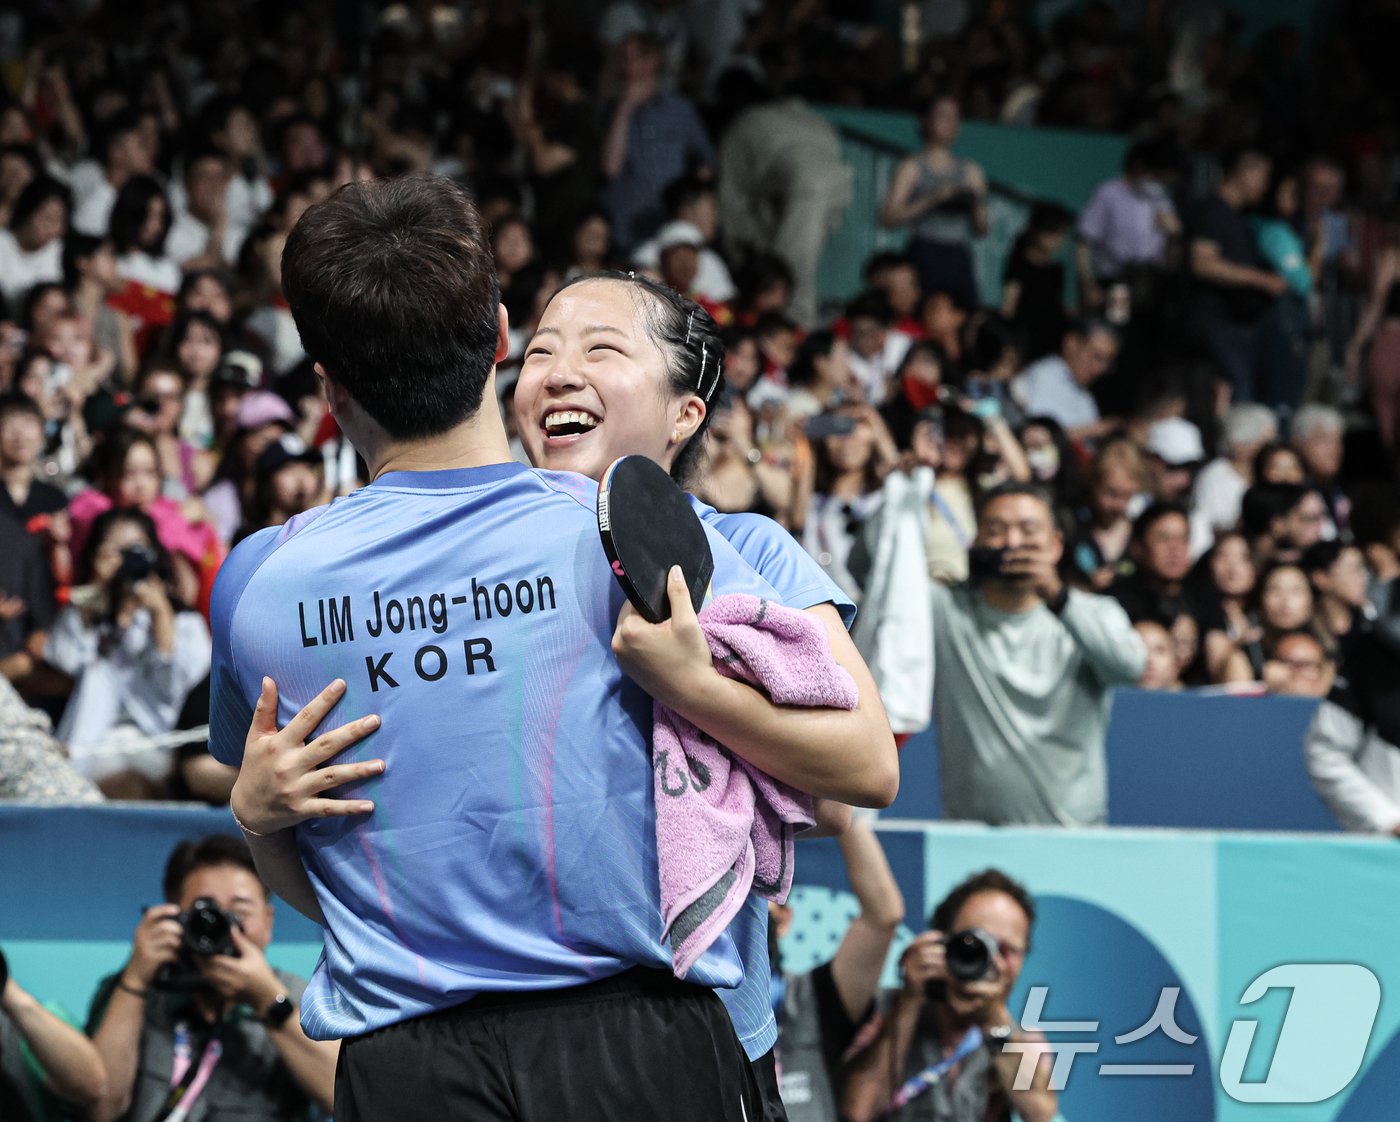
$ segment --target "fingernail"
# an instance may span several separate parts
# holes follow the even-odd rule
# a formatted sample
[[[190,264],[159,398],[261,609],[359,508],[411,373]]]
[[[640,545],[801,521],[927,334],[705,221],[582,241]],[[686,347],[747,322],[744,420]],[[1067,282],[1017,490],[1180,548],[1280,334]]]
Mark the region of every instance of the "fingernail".
[[[669,575],[672,581],[680,582],[684,580],[684,576],[681,567],[678,565],[673,565],[670,570]]]
[[[380,725],[380,718],[376,715],[370,715],[364,719],[364,726],[369,729],[377,729]]]

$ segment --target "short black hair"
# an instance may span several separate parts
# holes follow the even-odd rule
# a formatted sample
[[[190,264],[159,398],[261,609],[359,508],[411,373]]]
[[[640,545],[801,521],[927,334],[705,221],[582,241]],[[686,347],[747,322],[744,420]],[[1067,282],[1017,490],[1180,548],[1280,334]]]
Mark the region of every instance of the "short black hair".
[[[75,291],[81,280],[79,265],[84,260],[89,259],[102,248],[104,239],[88,235],[75,231],[70,231],[64,242],[62,257],[63,287],[70,292]]]
[[[877,289],[872,289],[858,295],[847,304],[845,314],[848,321],[858,318],[870,318],[887,325],[893,322],[894,314],[888,298],[885,293]]]
[[[1168,517],[1179,516],[1186,520],[1189,527],[1190,517],[1187,507],[1183,504],[1175,501],[1158,500],[1152,502],[1132,521],[1131,540],[1139,544],[1145,541],[1146,535],[1156,523]]]
[[[1257,144],[1246,143],[1234,147],[1227,151],[1222,160],[1222,171],[1226,178],[1233,176],[1248,161],[1255,160],[1267,163],[1272,166],[1273,159],[1271,155]]]
[[[500,292],[494,260],[482,218],[467,192],[447,178],[422,175],[347,184],[306,211],[287,238],[282,260],[283,289],[305,349],[393,438],[421,438],[444,433],[478,412],[496,356]]]
[[[1351,548],[1360,548],[1338,538],[1327,540],[1319,540],[1307,548],[1301,556],[1300,565],[1309,576],[1319,572],[1326,572],[1338,561],[1342,553]]]
[[[873,283],[871,279],[879,273],[892,268],[914,267],[913,259],[906,254],[891,251],[880,251],[868,258],[863,267],[862,276],[867,285]]]
[[[647,277],[631,273],[609,272],[582,276],[565,283],[556,291],[555,295],[574,285],[602,280],[626,285],[644,310],[646,325],[652,341],[664,356],[667,382],[672,394],[696,394],[705,402],[706,410],[699,426],[677,456],[671,468],[671,477],[684,486],[702,461],[705,434],[725,392],[724,366],[725,346],[717,325],[710,313],[693,300]]]
[[[792,362],[787,369],[787,378],[789,385],[796,387],[804,387],[812,385],[816,380],[816,360],[830,355],[836,343],[836,336],[831,330],[823,329],[810,333],[801,343]]]
[[[187,879],[196,871],[206,868],[232,866],[243,869],[253,875],[263,887],[264,895],[268,895],[267,887],[260,877],[246,842],[242,839],[229,834],[217,834],[182,842],[176,846],[167,861],[162,880],[162,889],[166,902],[178,903]]]
[[[1245,493],[1241,502],[1241,527],[1249,539],[1253,539],[1268,532],[1274,519],[1285,516],[1299,505],[1311,489],[1302,484],[1286,483],[1260,483],[1250,487]]]
[[[716,188],[713,182],[694,176],[684,176],[668,184],[663,193],[663,202],[667,214],[673,218],[677,218],[681,210],[692,205],[707,195],[715,195]]]
[[[1058,529],[1053,498],[1046,488],[1038,484],[1026,482],[1012,481],[1000,484],[992,488],[983,495],[977,505],[977,514],[979,522],[987,509],[993,502],[1005,498],[1022,496],[1032,498],[1044,504],[1050,515],[1052,527]],[[948,427],[948,421],[953,410],[944,410],[945,433]],[[971,416],[960,411],[964,416]]]
[[[933,910],[929,923],[931,929],[951,934],[949,927],[967,901],[976,895],[986,892],[999,892],[1011,897],[1027,917],[1028,928],[1033,929],[1036,917],[1036,908],[1033,898],[1025,887],[998,869],[990,868],[968,877],[950,891]]]
[[[71,215],[71,195],[67,187],[51,176],[41,175],[32,180],[21,190],[14,203],[9,224],[10,231],[18,231],[42,205],[54,199],[60,200]]]
[[[0,419],[16,414],[30,416],[42,426],[45,421],[44,413],[40,405],[30,397],[17,391],[0,394]]]
[[[165,192],[154,178],[142,175],[131,178],[121,188],[112,207],[109,226],[109,237],[117,254],[124,254],[136,249],[149,250],[158,255],[162,252],[173,220],[173,212]],[[140,240],[151,201],[157,198],[165,202],[163,228],[156,242],[150,247],[141,245]]]
[[[92,151],[94,159],[105,166],[109,160],[111,149],[125,136],[141,128],[141,114],[129,108],[123,108],[112,115],[96,130]]]

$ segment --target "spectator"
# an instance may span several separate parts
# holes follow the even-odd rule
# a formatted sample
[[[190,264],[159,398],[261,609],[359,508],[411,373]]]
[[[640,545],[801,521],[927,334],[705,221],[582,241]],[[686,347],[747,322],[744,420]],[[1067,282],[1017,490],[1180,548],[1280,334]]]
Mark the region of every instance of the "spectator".
[[[776,1056],[783,1102],[790,1122],[837,1122],[841,1063],[861,1027],[870,1019],[887,955],[904,915],[904,902],[877,837],[867,820],[856,819],[839,839],[850,888],[860,906],[832,959],[803,974],[782,973],[777,946],[792,923],[792,907],[770,904],[771,975],[778,987],[779,1037]]]
[[[8,141],[0,145],[0,227],[8,227],[16,200],[25,187],[44,173],[42,158],[33,145],[19,141]]]
[[[1134,622],[1133,627],[1143,645],[1146,655],[1145,668],[1137,684],[1142,689],[1162,691],[1179,691],[1182,687],[1179,670],[1176,644],[1169,628],[1157,619],[1144,619]]]
[[[612,238],[611,225],[605,212],[596,208],[582,216],[573,228],[571,239],[572,256],[570,262],[563,272],[562,280],[567,281],[580,276],[604,271],[608,268],[612,258]]]
[[[1314,595],[1306,573],[1296,564],[1281,562],[1261,570],[1251,601],[1252,614],[1257,624],[1258,638],[1242,647],[1257,679],[1263,681],[1267,663],[1281,637],[1290,633],[1306,629],[1317,635]]]
[[[200,488],[196,470],[197,452],[194,446],[180,436],[178,431],[185,399],[185,384],[176,364],[155,360],[147,365],[137,381],[135,405],[123,418],[127,425],[151,436],[158,453],[163,496],[181,502],[197,494]]]
[[[328,500],[322,454],[318,450],[305,448],[296,436],[288,436],[272,442],[258,455],[255,468],[256,483],[251,507],[245,511],[244,523],[237,534],[237,541],[262,528],[282,525],[294,516]]]
[[[19,194],[14,204],[7,228],[0,231],[0,295],[6,307],[17,310],[33,286],[40,283],[52,283],[63,281],[62,258],[63,240],[68,224],[70,201],[68,191],[57,181],[46,175],[32,180]]]
[[[1339,534],[1348,537],[1351,503],[1340,483],[1344,452],[1345,422],[1340,411],[1333,407],[1314,403],[1306,405],[1297,411],[1290,426],[1290,441],[1302,460],[1308,478],[1323,496],[1331,521]]]
[[[1334,660],[1324,643],[1311,631],[1294,631],[1278,636],[1266,652],[1266,659],[1261,677],[1271,694],[1321,699],[1327,697],[1333,687],[1336,669]]]
[[[921,152],[904,160],[895,170],[879,216],[884,227],[911,227],[910,254],[918,270],[920,286],[926,294],[942,287],[954,292],[964,307],[975,308],[980,302],[970,246],[972,237],[986,235],[988,224],[986,207],[987,181],[981,166],[951,152],[959,134],[961,114],[957,100],[949,94],[934,98],[925,111],[921,123],[924,145]]]
[[[175,598],[169,558],[158,542],[154,522],[137,510],[111,510],[96,519],[77,568],[81,585],[74,588],[70,604],[60,611],[46,649],[48,661],[77,680],[57,732],[81,772],[96,779],[112,797],[150,797],[161,792],[170,769],[170,752],[156,740],[172,730],[189,689],[209,672],[210,636],[202,616],[186,609]]]
[[[152,175],[156,152],[144,134],[141,117],[123,111],[110,119],[98,132],[93,151],[94,162],[74,170],[74,207],[71,224],[78,232],[95,237],[107,237],[112,212],[119,192],[132,178]]]
[[[217,835],[178,845],[167,863],[162,883],[166,903],[145,909],[124,968],[100,983],[89,1014],[89,1031],[108,1068],[108,1091],[91,1117],[97,1122],[141,1122],[168,1110],[172,1087],[182,1084],[171,1058],[191,1049],[187,1071],[209,1071],[197,1095],[201,1116],[212,1121],[237,1117],[289,1120],[304,1118],[312,1105],[330,1111],[338,1043],[311,1042],[302,1031],[296,1013],[306,983],[271,967],[264,954],[272,939],[273,909],[269,892],[258,876],[246,846],[240,839]],[[229,920],[229,939],[236,952],[199,956],[184,951],[181,917],[197,905],[215,908]],[[190,990],[168,989],[165,979],[173,968],[190,975]],[[192,1107],[196,1093],[190,1089],[181,1101]]]
[[[1248,539],[1256,559],[1262,562],[1275,561],[1297,561],[1308,547],[1321,540],[1326,508],[1318,492],[1300,484],[1262,483],[1249,488],[1242,501],[1241,526]]]
[[[844,403],[865,401],[865,394],[853,378],[850,351],[846,343],[831,331],[819,330],[807,336],[799,346],[795,357],[787,371],[787,381],[793,392],[789,394],[786,404],[787,411],[794,420],[805,421]]]
[[[1108,433],[1117,422],[1101,417],[1089,387],[1110,370],[1118,349],[1118,336],[1114,329],[1102,321],[1090,320],[1068,326],[1060,343],[1059,353],[1047,356],[1033,363],[1020,373],[1013,384],[1013,395],[1027,415],[1046,415],[1057,420],[1073,440],[1094,441]]]
[[[1087,500],[1088,488],[1078,456],[1062,426],[1049,416],[1032,416],[1025,421],[1018,435],[1033,482],[1050,490],[1058,519],[1062,521],[1073,516]]]
[[[215,146],[193,149],[186,154],[183,172],[184,197],[171,225],[166,248],[167,256],[184,270],[223,267],[236,259],[249,226],[231,221],[227,209],[233,174],[226,155]]]
[[[1181,503],[1158,499],[1145,508],[1133,522],[1130,552],[1135,566],[1131,574],[1117,578],[1107,592],[1116,599],[1132,619],[1152,618],[1173,621],[1184,612],[1191,614],[1194,606],[1186,581],[1191,569],[1189,514]]]
[[[0,511],[0,527],[6,547],[0,554],[0,677],[23,686],[33,673],[37,662],[42,658],[55,610],[54,595],[44,552],[38,538],[26,531],[25,524]]]
[[[104,797],[95,785],[75,770],[64,747],[53,735],[52,723],[47,712],[28,704],[5,675],[0,674],[0,802],[15,802],[36,805],[76,805],[102,802]]]
[[[719,234],[719,210],[716,188],[713,183],[694,177],[685,177],[671,184],[664,193],[669,221],[667,227],[680,222],[692,228],[698,236],[696,247],[698,251],[697,269],[692,288],[695,295],[703,300],[707,308],[730,303],[738,294],[727,265],[714,248]],[[641,244],[632,254],[633,261],[644,269],[659,268],[663,247],[658,238],[652,238]]]
[[[1339,682],[1315,714],[1305,739],[1305,758],[1315,789],[1344,830],[1400,837],[1400,649],[1384,633],[1365,636],[1358,645],[1345,683]]]
[[[901,449],[909,449],[915,425],[926,411],[935,406],[944,395],[943,384],[947,359],[941,347],[933,341],[919,340],[910,344],[895,372],[891,392],[880,410],[894,439]]]
[[[24,990],[10,973],[4,954],[0,951],[0,1104],[6,1107],[6,1118],[21,1122],[60,1113],[59,1101],[86,1115],[106,1094],[106,1071],[98,1051],[88,1039]]]
[[[877,290],[884,294],[895,317],[895,329],[915,340],[922,336],[922,328],[918,319],[923,299],[916,267],[907,255],[886,252],[874,255],[865,265],[864,276],[867,289]]]
[[[880,418],[869,406],[849,405],[812,420],[825,422],[819,426],[809,423],[814,455],[815,471],[812,496],[803,527],[802,544],[846,594],[859,601],[861,588],[847,566],[851,550],[864,524],[878,508],[881,482],[897,454]]]
[[[1347,346],[1345,357],[1346,375],[1349,384],[1358,385],[1364,352],[1370,406],[1377,423],[1382,446],[1393,459],[1400,448],[1400,287],[1400,246],[1388,245],[1375,261],[1370,281],[1369,299]]]
[[[1193,319],[1198,338],[1212,360],[1217,380],[1227,386],[1235,401],[1254,401],[1256,389],[1256,350],[1259,325],[1277,297],[1287,290],[1287,280],[1266,267],[1243,212],[1261,202],[1267,190],[1272,166],[1271,158],[1256,149],[1244,148],[1231,153],[1224,165],[1225,176],[1216,190],[1196,204],[1190,228],[1190,269],[1198,287]]]
[[[63,282],[74,310],[92,325],[93,340],[99,349],[113,354],[117,360],[114,378],[121,385],[126,385],[137,368],[133,320],[109,303],[122,293],[126,283],[118,273],[116,255],[110,242],[71,232],[63,247]]]
[[[45,418],[39,405],[29,397],[17,393],[0,396],[0,478],[4,479],[0,493],[0,511],[28,528],[37,519],[45,519],[61,513],[67,507],[67,498],[59,487],[37,477],[37,467],[44,448]],[[37,526],[30,532],[39,532]]]
[[[817,325],[816,279],[822,252],[835,221],[851,200],[853,171],[842,161],[839,137],[833,125],[797,96],[780,96],[745,108],[724,133],[720,155],[719,210],[728,241],[737,255],[774,255],[786,265],[793,279],[789,311],[805,328]]]
[[[201,311],[182,312],[165,334],[167,352],[184,384],[183,403],[179,418],[179,435],[193,447],[200,449],[207,448],[213,440],[213,420],[210,401],[211,380],[220,367],[227,343],[223,324],[210,313]]]
[[[1204,448],[1199,431],[1194,424],[1180,417],[1167,417],[1152,423],[1148,430],[1145,448],[1149,470],[1149,492],[1159,502],[1184,503],[1190,496],[1195,475],[1205,457]]]
[[[1109,688],[1134,683],[1142,674],[1145,654],[1121,607],[1110,599],[1066,588],[1057,571],[1064,545],[1047,498],[1036,487],[1010,484],[991,493],[981,507],[975,544],[985,550],[969,584],[950,589],[934,584],[937,681],[935,703],[946,817],[1002,824],[1098,825],[1106,817],[1106,770],[1103,748]]]
[[[1272,484],[1304,484],[1307,479],[1307,472],[1300,453],[1290,445],[1280,441],[1271,441],[1258,450],[1254,462],[1253,476],[1255,483]]]
[[[1254,462],[1261,448],[1277,438],[1277,425],[1272,411],[1265,406],[1254,404],[1238,404],[1230,407],[1221,428],[1226,453],[1209,462],[1197,476],[1192,493],[1193,546],[1203,541],[1208,545],[1217,534],[1234,528],[1239,522],[1241,501],[1245,492],[1254,482]]]
[[[884,402],[890,395],[893,380],[910,345],[910,337],[893,329],[893,312],[883,294],[876,292],[866,292],[847,305],[845,318],[849,329],[850,348],[848,361],[855,381],[864,400],[876,404]]]
[[[1128,513],[1134,502],[1147,489],[1148,477],[1146,461],[1138,447],[1124,438],[1106,443],[1094,457],[1089,470],[1089,500],[1087,506],[1078,511],[1071,555],[1071,571],[1079,582],[1098,592],[1105,592],[1120,574],[1132,571],[1127,555],[1134,525]]]
[[[928,929],[915,938],[901,959],[903,984],[883,1019],[877,1039],[853,1060],[842,1102],[845,1116],[856,1122],[885,1118],[905,1122],[926,1118],[965,1122],[1016,1115],[1026,1122],[1050,1122],[1057,1113],[1057,1094],[1050,1089],[1050,1052],[1039,1032],[1019,1029],[1006,1004],[1030,950],[1036,907],[1026,889],[993,868],[965,880],[936,906]],[[983,974],[968,981],[949,970],[948,942],[967,937],[973,931],[996,947]],[[1030,1087],[1017,1078],[1028,1054],[1037,1057]],[[916,1078],[931,1068],[940,1077]],[[957,1079],[941,1078],[955,1066]]]
[[[1103,309],[1106,289],[1112,282],[1132,280],[1136,272],[1158,270],[1166,265],[1170,240],[1181,233],[1181,226],[1164,183],[1175,166],[1175,157],[1167,144],[1149,141],[1134,144],[1126,154],[1123,176],[1100,184],[1079,217],[1077,263],[1083,301],[1087,308]]]
[[[624,90],[613,109],[603,149],[602,168],[608,181],[605,192],[617,246],[627,252],[656,230],[664,220],[663,192],[668,185],[688,172],[704,172],[714,163],[714,153],[699,117],[691,103],[679,95],[661,92],[658,82],[662,61],[661,43],[651,34],[640,32],[626,36],[620,45]]]
[[[1213,682],[1246,681],[1254,679],[1254,671],[1240,651],[1261,639],[1262,635],[1250,612],[1256,578],[1256,568],[1245,535],[1232,530],[1217,537],[1212,547],[1197,563],[1194,584],[1207,673]]]
[[[1067,324],[1064,267],[1061,259],[1067,235],[1073,223],[1073,214],[1060,205],[1041,203],[1032,208],[1026,228],[1018,238],[1007,260],[1000,311],[1015,325],[1021,343],[1020,352],[1024,360],[1033,361],[1059,350]]]
[[[1322,269],[1321,241],[1306,246],[1295,227],[1301,208],[1299,179],[1296,173],[1286,172],[1275,177],[1264,207],[1249,220],[1259,245],[1260,254],[1271,270],[1286,281],[1286,286],[1260,323],[1257,391],[1260,401],[1288,417],[1300,406],[1306,386],[1312,335],[1312,299]]]
[[[204,506],[221,541],[231,542],[244,520],[244,511],[253,503],[256,484],[255,464],[268,445],[294,430],[295,414],[283,399],[269,391],[251,391],[241,396],[236,415],[236,428],[221,456],[212,482],[204,497]]]
[[[179,265],[165,254],[165,244],[171,225],[171,212],[164,191],[152,177],[142,175],[131,178],[123,185],[112,207],[110,225],[107,233],[118,256],[117,271],[126,280],[173,297],[181,285]]]
[[[1375,611],[1370,599],[1369,576],[1362,550],[1355,545],[1345,545],[1335,539],[1316,542],[1303,552],[1301,563],[1311,582],[1317,607],[1317,621],[1337,651],[1339,664],[1346,667],[1348,654],[1358,635],[1368,624]]]
[[[920,320],[925,338],[941,347],[949,366],[949,372],[960,369],[963,358],[963,331],[970,317],[969,307],[956,292],[946,288],[939,288],[928,292],[925,296],[920,315]]]

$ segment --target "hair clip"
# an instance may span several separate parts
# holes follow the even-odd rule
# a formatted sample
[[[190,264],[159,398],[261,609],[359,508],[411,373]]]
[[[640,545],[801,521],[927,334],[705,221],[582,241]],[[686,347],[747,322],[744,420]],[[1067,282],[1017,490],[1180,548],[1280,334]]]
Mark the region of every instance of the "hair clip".
[[[689,315],[686,334],[684,344],[689,346],[692,332],[695,312],[693,309]],[[702,357],[703,355],[703,343],[702,345]],[[703,362],[702,367],[703,370]]]
[[[705,369],[708,362],[708,348],[702,343],[701,354],[701,363],[697,378],[697,391],[701,393],[702,399],[707,405],[717,386],[723,364],[717,363],[715,372],[707,391],[704,387],[704,379]]]

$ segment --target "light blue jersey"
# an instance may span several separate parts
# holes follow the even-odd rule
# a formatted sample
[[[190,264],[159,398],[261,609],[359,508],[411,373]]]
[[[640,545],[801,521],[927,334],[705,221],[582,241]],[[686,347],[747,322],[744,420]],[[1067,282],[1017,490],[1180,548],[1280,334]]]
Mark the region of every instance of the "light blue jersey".
[[[768,517],[747,513],[724,514],[692,497],[692,505],[705,524],[717,530],[774,589],[784,605],[802,610],[827,602],[836,607],[848,628],[855,618],[855,605],[818,564],[785,529]],[[750,1059],[757,1059],[775,1046],[778,1029],[772,1008],[768,938],[768,906],[765,898],[751,894],[727,930],[735,942],[743,968],[743,979],[736,988],[718,991]]]
[[[349,689],[323,730],[376,711],[384,717],[381,730],[342,759],[385,758],[386,773],[345,793],[375,800],[376,811],[365,818],[316,820],[297,827],[298,845],[326,919],[323,954],[302,1002],[302,1024],[316,1040],[352,1036],[466,1001],[479,992],[539,990],[583,984],[638,965],[670,969],[670,949],[662,942],[650,757],[651,700],[622,675],[609,646],[622,599],[597,536],[594,483],[582,477],[504,464],[450,471],[389,473],[354,494],[247,539],[227,558],[214,591],[211,752],[226,763],[238,764],[263,674],[278,682],[283,724],[338,675]],[[707,530],[715,560],[715,594],[742,592],[782,600],[714,530]],[[699,961],[687,980],[723,991],[741,984],[744,961],[727,933]]]

